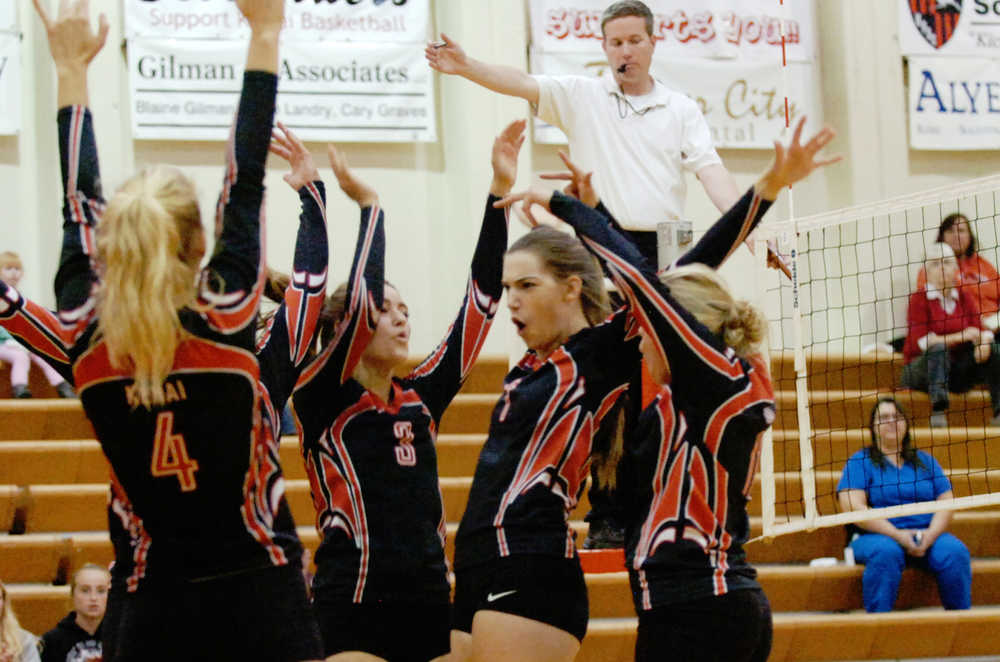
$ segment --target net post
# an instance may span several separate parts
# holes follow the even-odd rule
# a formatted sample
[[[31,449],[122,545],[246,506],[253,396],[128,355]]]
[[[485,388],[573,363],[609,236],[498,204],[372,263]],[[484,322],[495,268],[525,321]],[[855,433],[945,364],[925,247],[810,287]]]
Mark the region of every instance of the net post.
[[[761,438],[760,473],[761,496],[762,536],[766,538],[772,535],[775,524],[776,491],[775,485],[773,436],[773,426],[768,426]],[[755,258],[756,272],[761,279],[767,276],[767,257],[768,247],[766,241],[758,239],[755,242]],[[765,334],[761,349],[763,359],[770,370],[769,334]],[[757,287],[758,294],[763,291],[763,287]]]

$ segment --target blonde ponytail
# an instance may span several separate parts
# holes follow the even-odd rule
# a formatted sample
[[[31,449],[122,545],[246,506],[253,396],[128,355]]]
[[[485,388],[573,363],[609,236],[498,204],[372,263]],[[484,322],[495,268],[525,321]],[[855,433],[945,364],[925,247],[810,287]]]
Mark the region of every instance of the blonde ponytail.
[[[672,269],[662,273],[659,278],[667,286],[675,300],[713,333],[719,335],[723,342],[739,356],[745,357],[758,353],[767,329],[766,320],[760,312],[746,301],[734,299],[724,279],[715,271],[702,264],[692,264]]]
[[[108,348],[113,367],[132,371],[138,399],[143,406],[150,407],[165,403],[163,383],[173,364],[175,352],[184,334],[178,314],[179,310],[194,303],[196,295],[196,276],[204,248],[204,239],[195,190],[191,182],[176,169],[157,165],[139,172],[123,185],[110,202],[97,232],[98,257],[102,273],[102,282],[97,305],[99,331]]]

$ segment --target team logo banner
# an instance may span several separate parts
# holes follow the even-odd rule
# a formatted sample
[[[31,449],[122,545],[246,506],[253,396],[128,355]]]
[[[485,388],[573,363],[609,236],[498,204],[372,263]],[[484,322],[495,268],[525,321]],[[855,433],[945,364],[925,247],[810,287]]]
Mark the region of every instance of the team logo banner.
[[[427,39],[429,26],[429,0],[285,0],[286,6],[286,22],[283,34],[285,40],[330,40],[372,42],[423,42]],[[149,37],[179,39],[208,39],[217,38],[241,40],[249,36],[249,28],[232,0],[125,0],[126,37]]]
[[[903,55],[927,55],[932,54],[965,57],[1000,57],[1000,0],[897,0],[900,45]]]
[[[780,62],[782,55],[782,33],[785,38],[785,56],[792,61],[814,61],[817,53],[817,43],[813,1],[800,0],[782,4],[774,0],[645,0],[654,15],[653,36],[657,41],[656,50],[660,56],[676,58],[755,59]],[[533,48],[540,52],[583,52],[600,51],[602,37],[600,18],[610,0],[531,0],[531,32]]]
[[[21,101],[20,84],[20,36],[13,32],[0,32],[0,135],[7,135],[16,134],[20,128],[20,105]]]
[[[408,44],[286,41],[282,44],[276,116],[304,139],[320,141],[435,142],[436,132],[432,79],[421,49]],[[132,106],[133,136],[146,139],[226,140],[237,107],[247,44],[239,41],[157,40],[136,38],[128,41],[128,59]]]
[[[670,88],[683,92],[695,100],[706,117],[716,147],[771,149],[775,139],[784,138],[785,122],[781,71],[776,66],[757,62],[734,63],[705,60],[679,63],[659,55],[653,60],[652,75]],[[804,113],[819,128],[822,118],[818,86],[811,65],[804,63],[791,63],[788,68],[789,108],[791,124]],[[554,53],[532,53],[531,62],[533,70],[559,75],[611,76],[606,60],[578,54]],[[535,142],[563,144],[567,137],[557,128],[535,119]]]
[[[909,96],[910,146],[916,149],[939,150],[973,150],[1000,149],[1000,61],[980,59],[926,57],[909,57]]]

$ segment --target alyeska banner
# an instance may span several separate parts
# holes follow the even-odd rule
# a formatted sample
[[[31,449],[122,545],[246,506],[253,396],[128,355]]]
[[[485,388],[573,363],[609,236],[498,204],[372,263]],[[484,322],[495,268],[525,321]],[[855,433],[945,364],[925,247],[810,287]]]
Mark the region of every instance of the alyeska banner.
[[[909,100],[910,146],[916,149],[939,150],[1000,150],[1000,62],[995,60],[933,57],[909,57]]]

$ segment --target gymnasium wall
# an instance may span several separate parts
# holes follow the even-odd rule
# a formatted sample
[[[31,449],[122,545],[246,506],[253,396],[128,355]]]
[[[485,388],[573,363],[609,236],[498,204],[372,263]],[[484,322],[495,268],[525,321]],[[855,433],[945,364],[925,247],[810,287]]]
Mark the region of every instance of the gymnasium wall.
[[[344,144],[350,164],[379,191],[387,216],[387,277],[398,285],[413,312],[412,352],[430,351],[450,322],[460,301],[490,179],[489,153],[493,137],[509,120],[528,115],[527,103],[495,95],[464,80],[449,77],[438,80],[438,144]],[[831,149],[845,155],[845,162],[796,187],[794,198],[797,216],[887,197],[1000,171],[1000,154],[992,152],[917,152],[908,149],[903,70],[898,46],[895,3],[887,0],[819,0],[823,115],[841,133]],[[20,252],[27,269],[22,290],[50,306],[58,247],[60,191],[55,122],[55,80],[43,33],[29,0],[3,0],[17,3],[23,33],[22,96],[23,131],[17,136],[0,138],[0,248]],[[183,167],[196,180],[205,218],[209,220],[222,175],[223,144],[131,140],[120,1],[92,0],[92,9],[106,12],[111,23],[110,41],[91,67],[91,98],[106,190],[110,192],[136,168],[165,161]],[[437,29],[447,32],[478,59],[526,67],[527,21],[525,3],[511,0],[432,0]],[[297,219],[297,197],[281,179],[284,169],[273,157],[268,174],[267,253],[273,267],[290,267]],[[328,207],[331,241],[331,284],[345,279],[354,245],[358,209],[340,194],[326,166],[323,145],[313,143],[312,149],[330,186]],[[724,150],[721,155],[741,186],[749,186],[770,161],[768,150]],[[558,168],[556,148],[525,142],[518,187],[532,184],[531,173]],[[759,291],[748,251],[744,249],[724,270],[734,286],[746,296],[755,297]],[[718,214],[696,181],[690,181],[687,215],[703,230]],[[520,352],[503,311],[484,351],[488,353]],[[788,216],[787,199],[781,200],[768,218],[780,219]],[[515,222],[512,234],[522,232]]]

